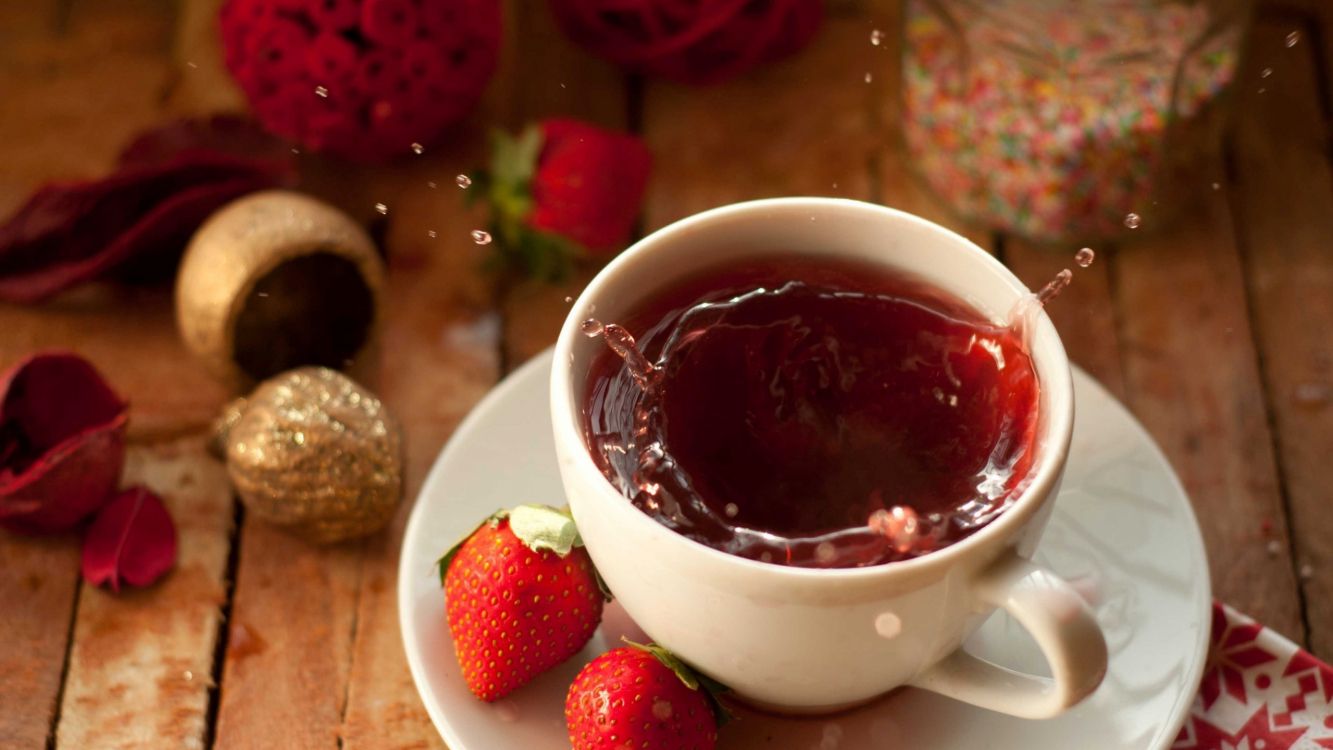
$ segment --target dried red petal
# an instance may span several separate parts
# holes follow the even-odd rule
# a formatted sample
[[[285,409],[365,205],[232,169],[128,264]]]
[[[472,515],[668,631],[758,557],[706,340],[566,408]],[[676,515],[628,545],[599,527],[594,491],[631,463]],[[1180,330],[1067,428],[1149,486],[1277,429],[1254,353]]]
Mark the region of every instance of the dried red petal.
[[[174,566],[177,555],[177,532],[172,518],[160,498],[145,487],[136,486],[123,491],[101,510],[88,530],[83,541],[81,570],[85,581],[94,585],[107,584],[114,591],[119,591],[122,583],[142,587],[153,584]]]
[[[127,405],[109,386],[89,362],[71,353],[48,353],[31,356],[0,376],[0,526],[23,533],[52,533],[70,529],[110,499],[120,476],[124,460]]]
[[[182,121],[144,134],[123,151],[119,170],[100,180],[42,186],[0,229],[0,300],[23,303],[38,302],[73,285],[101,276],[131,261],[149,259],[169,269],[193,229],[215,208],[244,193],[290,183],[295,175],[289,152],[275,140],[230,117],[201,121]]]
[[[534,208],[526,221],[531,227],[555,233],[574,241],[596,254],[619,250],[630,234],[637,218],[651,168],[652,156],[645,144],[633,135],[603,129],[577,120],[553,119],[540,123],[545,139],[531,186]]]
[[[206,154],[224,154],[246,159],[261,159],[276,162],[275,168],[289,169],[290,144],[269,134],[250,118],[233,115],[222,114],[209,117],[182,119],[142,132],[122,150],[118,158],[118,165],[122,166],[163,164],[202,152]]]

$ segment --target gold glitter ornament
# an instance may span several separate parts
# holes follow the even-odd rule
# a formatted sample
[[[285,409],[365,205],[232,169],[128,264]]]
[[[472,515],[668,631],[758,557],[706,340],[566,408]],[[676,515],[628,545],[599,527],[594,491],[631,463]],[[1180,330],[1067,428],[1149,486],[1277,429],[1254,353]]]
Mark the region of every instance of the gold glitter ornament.
[[[214,212],[192,237],[181,263],[176,286],[177,325],[186,347],[215,375],[229,386],[242,388],[295,367],[310,365],[344,368],[371,339],[384,281],[385,268],[369,236],[354,220],[335,207],[294,191],[270,190],[244,196]]]
[[[375,395],[340,373],[326,368],[309,367],[292,370],[261,383],[247,398],[234,401],[215,422],[215,447],[222,449],[233,485],[249,513],[315,542],[331,543],[373,533],[389,523],[402,496],[402,439],[400,427]]]

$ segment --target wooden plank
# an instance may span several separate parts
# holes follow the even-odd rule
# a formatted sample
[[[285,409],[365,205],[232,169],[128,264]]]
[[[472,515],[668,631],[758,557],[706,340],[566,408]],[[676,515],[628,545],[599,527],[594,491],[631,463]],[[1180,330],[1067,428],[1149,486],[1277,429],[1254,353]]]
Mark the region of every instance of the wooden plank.
[[[78,586],[79,546],[73,535],[51,538],[26,538],[0,531],[0,599],[8,603],[0,612],[0,640],[5,644],[0,653],[0,737],[0,747],[22,750],[44,748],[52,725],[66,652],[70,622]]]
[[[441,743],[422,706],[411,679],[401,641],[396,596],[397,563],[404,525],[422,481],[454,427],[499,378],[500,317],[491,309],[490,279],[478,271],[486,250],[472,242],[468,233],[477,223],[475,212],[463,209],[457,188],[448,180],[449,192],[408,190],[400,193],[389,240],[393,259],[415,259],[391,266],[384,347],[378,370],[378,385],[388,407],[404,421],[407,451],[407,481],[405,502],[391,528],[367,541],[359,590],[355,638],[341,734],[344,748],[439,747]],[[479,154],[485,140],[478,131],[461,143],[446,161],[454,164]],[[427,238],[430,226],[452,227],[436,241]]]
[[[1209,556],[1214,595],[1290,637],[1300,639],[1304,634],[1295,580],[1288,549],[1268,550],[1268,542],[1288,537],[1251,327],[1246,314],[1244,285],[1234,226],[1223,192],[1208,189],[1219,169],[1214,166],[1183,182],[1178,194],[1162,200],[1180,205],[1182,218],[1174,225],[1123,244],[1111,260],[1112,295],[1118,312],[1126,385],[1132,408],[1162,447],[1187,488],[1199,519]],[[1145,232],[1150,231],[1153,215],[1145,213]]]
[[[513,13],[514,37],[522,41],[514,83],[513,118],[515,125],[554,116],[571,116],[610,128],[625,129],[629,113],[626,77],[613,65],[594,57],[568,40],[556,26],[547,3],[519,3]],[[567,279],[555,284],[520,280],[502,290],[504,366],[509,371],[553,344],[569,305],[564,298],[576,297],[591,278],[599,264],[586,262]]]
[[[1099,254],[1092,267],[1083,269],[1074,264],[1072,257],[1077,248],[1041,246],[1012,238],[1004,244],[1003,260],[1030,289],[1039,290],[1063,268],[1074,270],[1074,281],[1046,308],[1060,335],[1071,361],[1089,372],[1119,398],[1125,398],[1123,363],[1115,318],[1115,311],[1110,284],[1110,271],[1113,250],[1108,247],[1094,248]]]
[[[477,270],[487,251],[466,239],[469,229],[481,226],[479,212],[463,210],[451,175],[485,162],[485,140],[479,131],[453,151],[451,171],[439,181],[450,187],[446,194],[410,189],[401,194],[389,243],[395,257],[413,253],[405,248],[420,245],[432,221],[453,227],[448,240],[431,251],[432,264],[424,273],[413,266],[395,269],[390,281],[396,290],[388,312],[385,351],[396,355],[382,360],[378,378],[387,404],[404,417],[408,436],[408,499],[393,528],[367,543],[351,672],[342,736],[345,749],[443,747],[421,704],[407,667],[398,624],[395,581],[402,532],[410,506],[438,452],[459,421],[500,375],[502,337],[512,366],[544,348],[553,334],[540,312],[572,290],[524,283],[505,292],[500,312],[488,310],[494,301],[491,279]],[[510,34],[525,41],[506,64],[508,71],[487,112],[514,127],[529,119],[554,113],[578,116],[612,126],[622,122],[623,109],[616,93],[620,75],[570,46],[554,29],[545,4],[510,4]]]
[[[1333,316],[1333,187],[1324,114],[1319,102],[1318,62],[1314,46],[1286,48],[1287,22],[1258,23],[1253,36],[1249,64],[1241,79],[1253,82],[1240,90],[1232,150],[1236,179],[1230,190],[1245,259],[1245,269],[1269,406],[1275,419],[1280,465],[1291,514],[1295,559],[1304,594],[1310,646],[1324,659],[1333,657],[1333,551],[1326,542],[1333,534],[1333,515],[1329,508],[1329,456],[1333,451],[1333,338],[1326,327]],[[1273,73],[1261,79],[1261,69],[1270,67]],[[1256,80],[1267,90],[1260,95]]]
[[[9,214],[38,185],[49,180],[88,177],[108,170],[117,152],[134,133],[161,120],[161,95],[168,79],[171,8],[150,0],[111,0],[78,5],[57,37],[48,32],[9,37],[0,48],[0,90],[5,92],[7,111],[23,114],[0,119],[0,160],[0,214]],[[0,364],[6,365],[37,348],[67,348],[89,357],[133,404],[131,434],[146,437],[185,432],[203,425],[214,412],[225,394],[188,355],[176,336],[169,285],[151,289],[134,289],[95,285],[64,295],[52,303],[36,307],[0,306]],[[46,26],[27,24],[24,28],[42,29]]]
[[[870,44],[871,23],[860,13],[832,11],[823,29],[810,46],[793,58],[751,72],[725,85],[697,88],[658,82],[647,83],[644,98],[644,135],[658,160],[646,208],[648,228],[655,228],[698,211],[741,200],[788,195],[822,195],[869,199],[873,196],[870,166],[878,151],[880,136],[873,127],[871,88],[863,80],[868,69],[882,63],[888,51]]]
[[[18,206],[33,187],[48,179],[80,177],[107,168],[126,137],[156,119],[165,72],[164,57],[170,24],[169,8],[142,0],[109,0],[71,10],[67,2],[6,3],[0,13],[0,91],[4,91],[8,110],[23,115],[0,119],[0,215]],[[40,308],[0,307],[0,368],[39,348],[69,347],[91,358],[133,404],[131,434],[138,437],[177,431],[201,420],[221,394],[186,357],[176,339],[169,312],[169,292],[91,288]],[[0,635],[8,645],[0,658],[0,673],[7,675],[0,701],[0,747],[41,747],[51,732],[78,588],[78,543],[71,537],[34,541],[0,533],[0,594],[25,605],[5,608],[0,616]]]
[[[133,446],[126,462],[125,485],[144,484],[162,497],[177,524],[179,557],[175,569],[158,583],[144,590],[124,589],[118,594],[84,584],[81,590],[57,738],[60,747],[132,748],[152,745],[185,748],[203,748],[213,655],[225,593],[223,580],[228,554],[228,539],[233,517],[231,491],[223,466],[206,453],[203,437],[192,437],[152,446]]]

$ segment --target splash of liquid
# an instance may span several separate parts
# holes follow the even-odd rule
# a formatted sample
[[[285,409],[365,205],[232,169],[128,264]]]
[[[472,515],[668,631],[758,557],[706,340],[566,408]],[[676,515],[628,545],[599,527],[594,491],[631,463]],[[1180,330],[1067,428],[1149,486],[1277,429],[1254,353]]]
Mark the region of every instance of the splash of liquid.
[[[1073,279],[1073,271],[1067,268],[1061,270],[1037,292],[1020,298],[1010,310],[1006,325],[1019,334],[1026,350],[1030,350],[1030,337],[1038,315],[1045,307],[1071,284]],[[1074,256],[1075,265],[1081,268],[1089,268],[1095,262],[1096,254],[1092,248],[1084,247],[1077,251]]]
[[[652,362],[626,328],[590,317],[580,324],[583,335],[601,339],[615,355],[637,394],[612,399],[597,407],[628,416],[627,431],[600,433],[591,446],[608,477],[638,506],[670,527],[707,535],[714,526],[727,529],[728,536],[714,539],[720,549],[753,559],[816,567],[856,565],[920,555],[988,522],[1005,507],[1002,499],[1010,495],[1009,478],[1022,473],[1008,462],[1014,457],[995,453],[978,474],[977,496],[944,513],[922,511],[874,491],[862,507],[860,521],[848,516],[838,528],[825,523],[823,532],[794,532],[791,536],[771,530],[768,517],[751,519],[735,502],[713,507],[696,491],[695,476],[676,462],[680,457],[665,444],[663,389],[680,385],[677,352],[696,345],[701,336],[716,335],[716,326],[736,327],[733,317],[756,305],[815,304],[809,300],[844,296],[848,304],[869,304],[873,298],[858,292],[820,292],[797,281],[745,291],[724,300],[696,303],[667,329],[649,335],[663,336],[657,363]],[[816,417],[785,413],[781,409],[816,408],[799,389],[823,388],[841,392],[855,388],[862,369],[857,354],[845,352],[822,335],[792,333],[803,347],[778,357],[782,364],[768,387],[779,408],[771,421],[789,420],[804,427]],[[1001,363],[1006,354],[998,338],[990,337],[979,328],[971,341]],[[829,484],[840,503],[851,483],[845,472],[837,475],[849,482]],[[953,408],[959,408],[959,395],[940,392],[934,398]],[[821,387],[802,377],[801,366],[827,381]],[[770,425],[765,425],[767,438],[793,437]],[[678,377],[667,384],[667,372]]]

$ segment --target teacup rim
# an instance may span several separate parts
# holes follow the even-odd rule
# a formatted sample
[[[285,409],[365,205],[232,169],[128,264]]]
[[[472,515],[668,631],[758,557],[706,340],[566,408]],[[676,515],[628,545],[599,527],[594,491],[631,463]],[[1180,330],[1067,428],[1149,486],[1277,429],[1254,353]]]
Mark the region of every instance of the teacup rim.
[[[1066,405],[1044,416],[1044,445],[1026,487],[1007,509],[981,529],[948,546],[911,559],[852,568],[816,568],[789,566],[745,558],[714,548],[669,529],[635,507],[601,474],[586,447],[572,393],[570,364],[574,344],[583,337],[579,326],[600,290],[652,248],[706,224],[752,212],[760,215],[773,210],[799,211],[837,209],[875,213],[886,219],[906,222],[975,251],[978,262],[991,266],[1018,296],[1032,291],[993,255],[959,233],[911,213],[880,204],[852,199],[811,196],[789,196],[731,203],[681,218],[644,236],[607,264],[578,295],[562,325],[554,350],[550,404],[555,441],[572,440],[579,450],[571,451],[575,465],[561,467],[576,471],[594,488],[598,504],[648,535],[697,552],[703,559],[734,571],[775,576],[790,582],[864,581],[879,578],[912,577],[942,572],[983,547],[1001,545],[1018,534],[1050,497],[1060,478],[1072,438],[1074,408],[1072,374],[1063,344],[1045,310],[1039,313],[1032,339],[1044,348],[1034,360],[1041,382],[1052,389],[1051,405]],[[1047,369],[1040,366],[1050,358]]]

